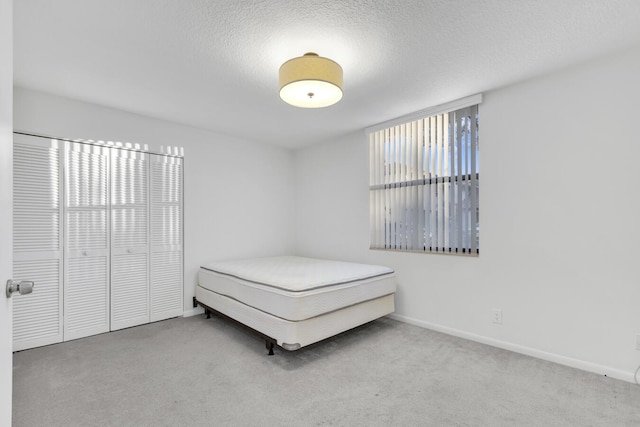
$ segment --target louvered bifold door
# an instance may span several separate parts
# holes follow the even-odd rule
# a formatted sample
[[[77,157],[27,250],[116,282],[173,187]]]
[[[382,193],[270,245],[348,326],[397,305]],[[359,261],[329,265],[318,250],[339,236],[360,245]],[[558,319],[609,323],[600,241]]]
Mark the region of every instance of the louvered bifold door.
[[[113,149],[111,160],[111,215],[112,219],[111,238],[111,331],[149,322],[149,293],[148,194],[148,154],[139,152]]]
[[[63,340],[62,252],[61,203],[61,148],[58,141],[46,138],[14,134],[13,254],[13,278],[19,280],[33,280],[35,284],[34,293],[13,297],[13,347],[14,351],[55,343]]]
[[[66,202],[65,225],[64,341],[109,331],[109,208],[108,204],[109,198],[108,174],[109,170],[109,148],[84,144],[67,142],[65,169],[65,198]]]
[[[151,172],[151,277],[150,287],[151,307],[151,321],[155,321],[183,315],[183,219],[182,188],[183,170],[181,158],[171,157],[151,154],[150,158]]]

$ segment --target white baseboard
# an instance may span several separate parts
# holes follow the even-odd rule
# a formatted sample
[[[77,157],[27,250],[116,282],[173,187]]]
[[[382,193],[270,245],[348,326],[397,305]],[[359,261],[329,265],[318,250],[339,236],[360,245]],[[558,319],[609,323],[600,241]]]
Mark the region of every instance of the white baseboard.
[[[625,381],[635,383],[633,372],[628,372],[597,364],[552,353],[533,348],[507,342],[436,324],[419,320],[394,313],[389,315],[390,318],[406,323],[469,340],[534,357],[585,371],[590,372]]]
[[[200,307],[196,307],[198,308],[193,308],[189,310],[184,310],[183,313],[183,317],[189,317],[197,315],[204,313],[204,310]]]

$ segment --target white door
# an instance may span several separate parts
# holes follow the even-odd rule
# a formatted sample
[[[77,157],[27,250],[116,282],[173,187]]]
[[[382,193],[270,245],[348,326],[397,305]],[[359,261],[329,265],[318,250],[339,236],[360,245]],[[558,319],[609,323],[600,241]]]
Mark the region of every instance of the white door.
[[[109,212],[109,187],[108,182],[109,160],[109,148],[69,142],[65,155],[65,193],[66,205],[64,272],[64,341],[110,331],[109,310],[109,275],[110,271]]]
[[[63,304],[62,281],[62,217],[61,182],[62,175],[60,142],[54,139],[14,134],[13,231],[13,279],[35,281],[37,292],[16,297],[13,302],[13,350],[16,351],[63,341],[63,325],[62,320]]]
[[[11,125],[7,123],[4,114],[0,118],[0,126],[1,130],[0,139],[0,283],[2,283],[2,293],[0,297],[0,425],[7,426],[11,425],[12,391],[12,298],[5,298],[5,282],[12,277],[12,185],[12,152]]]
[[[0,152],[0,282],[2,286],[2,294],[0,294],[0,425],[10,426],[12,417],[12,300],[3,296],[5,283],[12,275],[12,180],[13,171],[12,144],[12,106],[13,102],[12,89],[13,84],[12,25],[12,0],[0,0]]]
[[[150,155],[151,171],[150,175],[151,187],[151,291],[150,295],[151,307],[150,317],[152,322],[182,315],[183,311],[183,173],[181,158],[157,155]]]
[[[142,324],[149,323],[149,275],[148,166],[149,154],[118,149],[111,149],[111,215],[112,219],[111,238],[111,331]]]

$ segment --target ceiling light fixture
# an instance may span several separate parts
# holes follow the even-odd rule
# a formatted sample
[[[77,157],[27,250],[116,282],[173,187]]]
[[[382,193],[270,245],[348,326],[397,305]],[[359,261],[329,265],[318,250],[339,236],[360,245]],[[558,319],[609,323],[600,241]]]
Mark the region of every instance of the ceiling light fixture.
[[[280,96],[282,100],[294,106],[304,108],[319,108],[332,105],[340,101],[343,95],[342,89],[343,81],[343,71],[340,65],[333,60],[319,56],[315,53],[310,52],[301,57],[294,58],[284,63],[279,69]]]

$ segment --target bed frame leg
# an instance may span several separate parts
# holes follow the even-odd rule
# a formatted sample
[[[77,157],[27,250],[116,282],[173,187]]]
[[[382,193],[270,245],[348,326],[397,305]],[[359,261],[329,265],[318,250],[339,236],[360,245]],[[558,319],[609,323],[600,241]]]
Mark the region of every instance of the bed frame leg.
[[[210,319],[211,318],[211,314],[210,310],[206,309],[205,311],[206,317],[206,319]]]
[[[274,350],[273,352],[274,347],[274,343],[268,340],[265,340],[265,343],[266,347],[269,351],[268,355],[270,356],[274,355]]]

